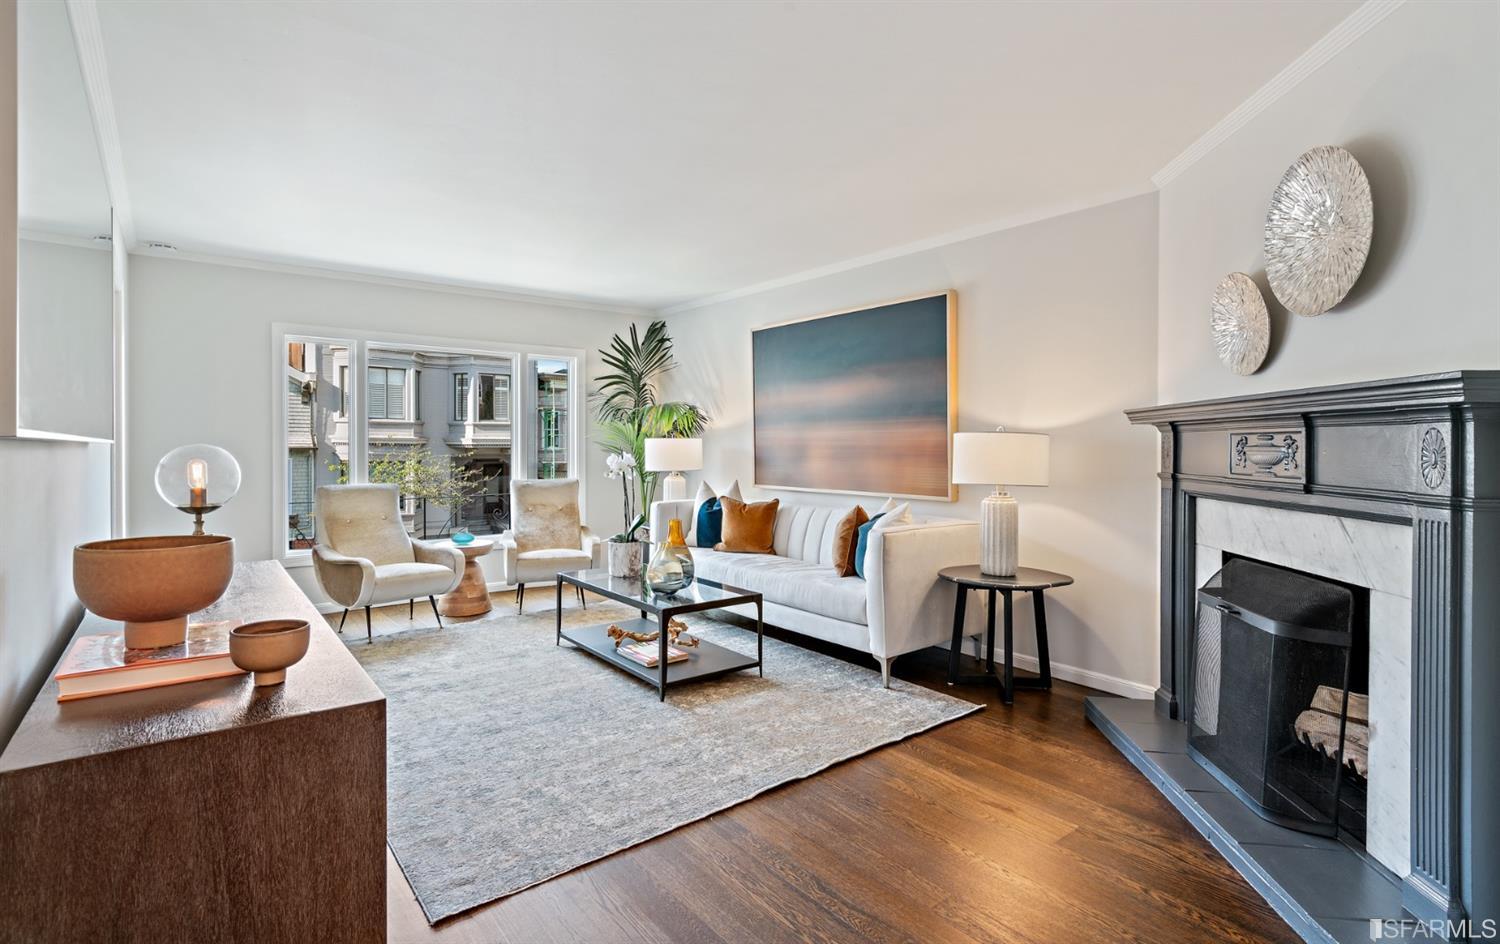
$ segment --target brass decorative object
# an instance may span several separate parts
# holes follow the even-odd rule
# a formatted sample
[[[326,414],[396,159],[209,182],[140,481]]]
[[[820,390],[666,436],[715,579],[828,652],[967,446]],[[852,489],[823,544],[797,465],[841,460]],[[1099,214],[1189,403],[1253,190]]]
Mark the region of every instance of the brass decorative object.
[[[609,638],[613,639],[616,650],[628,639],[638,642],[651,642],[660,638],[660,631],[640,633],[623,629],[616,624],[611,624],[606,631]],[[668,623],[668,644],[694,648],[699,645],[700,640],[696,637],[687,634],[688,626],[680,620],[672,617]]]
[[[1360,164],[1347,150],[1334,146],[1319,146],[1304,153],[1288,168],[1274,193],[1266,217],[1263,245],[1268,282],[1275,297],[1289,310],[1304,316],[1318,316],[1341,302],[1357,280],[1366,261],[1373,232],[1373,207],[1369,182]]]
[[[1269,319],[1267,307],[1259,289],[1247,274],[1235,272],[1228,275],[1218,284],[1213,298],[1211,328],[1215,348],[1220,360],[1234,372],[1242,376],[1252,374],[1262,365],[1269,346]]]

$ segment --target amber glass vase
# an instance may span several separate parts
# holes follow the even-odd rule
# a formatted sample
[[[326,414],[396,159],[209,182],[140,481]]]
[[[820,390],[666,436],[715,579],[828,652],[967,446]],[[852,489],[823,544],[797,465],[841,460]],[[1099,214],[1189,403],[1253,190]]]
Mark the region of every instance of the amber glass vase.
[[[659,545],[646,570],[646,584],[655,593],[670,594],[678,592],[691,584],[694,578],[694,565],[691,551],[686,545],[681,520],[671,519],[667,539]]]

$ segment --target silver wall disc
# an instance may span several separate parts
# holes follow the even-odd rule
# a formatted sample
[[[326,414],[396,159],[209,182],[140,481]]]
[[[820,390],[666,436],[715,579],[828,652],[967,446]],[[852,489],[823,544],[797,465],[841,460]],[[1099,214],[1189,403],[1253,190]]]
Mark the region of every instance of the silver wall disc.
[[[1334,146],[1319,146],[1304,153],[1288,168],[1274,193],[1266,217],[1264,243],[1267,278],[1273,294],[1288,310],[1307,317],[1322,314],[1340,302],[1354,285],[1366,261],[1373,231],[1373,208],[1369,182],[1360,164],[1347,150]]]
[[[1220,359],[1238,375],[1253,374],[1262,364],[1267,353],[1269,341],[1269,320],[1267,307],[1259,289],[1247,274],[1230,273],[1218,284],[1213,298],[1211,327],[1215,348]]]

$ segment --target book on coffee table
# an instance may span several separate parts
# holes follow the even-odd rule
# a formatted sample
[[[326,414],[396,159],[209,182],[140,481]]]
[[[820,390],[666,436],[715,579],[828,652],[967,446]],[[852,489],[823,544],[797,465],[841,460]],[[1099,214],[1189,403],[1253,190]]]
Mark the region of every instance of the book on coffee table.
[[[229,632],[240,620],[190,624],[184,643],[156,649],[127,649],[121,632],[87,635],[76,640],[54,676],[58,684],[58,702],[234,675],[244,673],[232,663],[229,653]]]
[[[649,642],[635,642],[622,645],[616,650],[619,654],[649,668],[657,667],[659,660],[659,643],[655,641]],[[682,661],[688,659],[688,653],[674,646],[668,646],[668,664]]]

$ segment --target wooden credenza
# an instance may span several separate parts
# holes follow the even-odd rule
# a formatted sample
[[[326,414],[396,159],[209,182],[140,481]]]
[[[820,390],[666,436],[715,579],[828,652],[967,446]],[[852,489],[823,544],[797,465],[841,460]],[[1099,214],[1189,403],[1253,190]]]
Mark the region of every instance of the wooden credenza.
[[[309,650],[280,686],[256,689],[248,675],[57,703],[55,681],[44,686],[0,759],[0,941],[357,942],[382,942],[386,935],[385,880],[386,784],[384,696],[277,562],[239,563],[227,594],[195,619],[308,618],[312,628]],[[89,613],[78,632],[85,635],[119,628]]]

